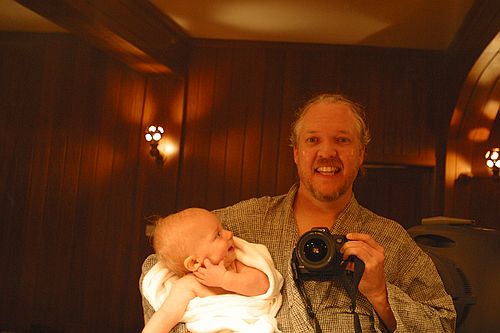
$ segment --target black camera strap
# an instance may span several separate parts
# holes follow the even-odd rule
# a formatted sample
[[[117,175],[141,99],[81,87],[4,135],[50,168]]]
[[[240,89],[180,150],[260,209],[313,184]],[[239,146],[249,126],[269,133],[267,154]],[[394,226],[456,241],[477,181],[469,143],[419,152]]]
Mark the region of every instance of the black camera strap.
[[[322,333],[322,330],[318,320],[313,310],[312,305],[309,298],[306,293],[305,288],[302,282],[299,278],[294,275],[294,280],[303,300],[305,301],[306,305],[306,309],[309,316],[313,321],[315,326],[315,333]]]
[[[340,276],[345,289],[348,293],[351,300],[351,312],[354,317],[354,323],[355,333],[362,333],[361,324],[360,325],[359,315],[355,312],[356,308],[356,301],[359,283],[363,274],[365,265],[363,261],[354,256],[351,256],[341,264],[345,273]],[[309,316],[313,321],[315,326],[315,333],[322,333],[322,330],[318,320],[314,312],[309,298],[306,293],[305,288],[300,278],[294,274],[294,281],[302,297],[306,304],[306,309]],[[347,268],[347,266],[350,261],[354,264],[354,272]]]
[[[348,259],[342,263],[342,267],[345,273],[341,275],[343,284],[349,295],[351,300],[351,312],[354,317],[354,325],[356,333],[362,333],[359,315],[355,312],[356,308],[356,300],[358,292],[358,286],[363,274],[365,265],[363,261],[356,257],[351,255]],[[351,261],[354,265],[354,270],[347,269],[347,266]]]

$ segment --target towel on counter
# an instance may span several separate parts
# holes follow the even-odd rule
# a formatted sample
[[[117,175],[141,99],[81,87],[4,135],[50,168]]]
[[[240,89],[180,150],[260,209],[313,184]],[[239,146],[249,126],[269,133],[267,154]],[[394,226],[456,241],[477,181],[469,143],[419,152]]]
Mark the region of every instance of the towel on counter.
[[[240,333],[266,333],[279,332],[275,318],[282,302],[282,297],[280,293],[283,283],[283,277],[275,268],[269,252],[265,246],[260,244],[250,243],[238,237],[233,237],[236,255],[236,259],[246,265],[260,270],[268,276],[270,286],[266,293],[256,296],[244,296],[236,294],[226,294],[203,297],[197,297],[191,300],[181,321],[186,323],[187,330],[194,333],[209,333],[216,332],[226,329]],[[156,312],[166,298],[178,276],[171,272],[158,261],[144,277],[142,285],[143,294]]]

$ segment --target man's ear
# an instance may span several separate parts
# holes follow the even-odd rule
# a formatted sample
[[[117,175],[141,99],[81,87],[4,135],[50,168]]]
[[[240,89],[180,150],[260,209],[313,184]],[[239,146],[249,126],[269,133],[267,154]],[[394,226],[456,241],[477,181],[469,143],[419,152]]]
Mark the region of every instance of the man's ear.
[[[363,164],[365,158],[366,152],[366,147],[362,147],[360,150],[360,156],[361,164]]]
[[[194,256],[190,256],[186,258],[184,262],[184,266],[188,271],[193,272],[198,270],[202,263],[196,258]]]
[[[366,151],[366,147],[364,146],[362,147],[361,148],[361,152],[360,150],[359,154],[361,157],[361,161],[364,161],[365,159]]]

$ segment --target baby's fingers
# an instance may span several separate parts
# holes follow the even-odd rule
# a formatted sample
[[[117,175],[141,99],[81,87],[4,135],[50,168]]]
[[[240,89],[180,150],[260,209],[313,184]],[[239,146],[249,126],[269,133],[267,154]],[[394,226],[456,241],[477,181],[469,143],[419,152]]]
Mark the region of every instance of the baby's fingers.
[[[213,266],[213,265],[209,259],[207,258],[205,258],[203,262],[204,266],[207,268]]]
[[[194,275],[196,280],[201,283],[204,284],[204,282],[206,279],[206,278],[205,274],[197,272],[193,272]]]

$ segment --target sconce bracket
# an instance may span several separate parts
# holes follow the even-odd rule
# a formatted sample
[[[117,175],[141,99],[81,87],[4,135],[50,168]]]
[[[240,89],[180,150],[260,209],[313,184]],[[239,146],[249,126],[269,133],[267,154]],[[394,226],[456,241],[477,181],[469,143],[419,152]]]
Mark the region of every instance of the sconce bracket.
[[[160,165],[164,164],[163,163],[163,158],[158,148],[158,143],[156,142],[151,142],[151,144],[150,155],[154,158],[156,163]]]

